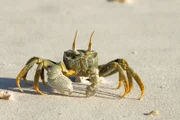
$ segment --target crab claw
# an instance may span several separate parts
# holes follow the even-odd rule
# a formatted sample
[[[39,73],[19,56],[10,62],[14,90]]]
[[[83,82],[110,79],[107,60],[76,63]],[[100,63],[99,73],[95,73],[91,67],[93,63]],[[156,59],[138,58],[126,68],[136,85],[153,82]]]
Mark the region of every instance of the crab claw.
[[[86,96],[89,97],[94,95],[98,90],[100,82],[99,74],[99,70],[96,68],[90,68],[88,72],[89,74],[89,80],[92,84],[91,85],[86,87]]]
[[[97,91],[98,89],[98,87],[87,86],[86,89],[86,96],[89,97],[93,96]]]
[[[72,82],[68,77],[64,76],[62,72],[61,73],[61,69],[60,67],[55,65],[56,66],[49,67],[47,71],[48,79],[48,84],[53,88],[60,92],[60,93],[64,94],[68,93],[66,94],[71,95],[73,90]]]

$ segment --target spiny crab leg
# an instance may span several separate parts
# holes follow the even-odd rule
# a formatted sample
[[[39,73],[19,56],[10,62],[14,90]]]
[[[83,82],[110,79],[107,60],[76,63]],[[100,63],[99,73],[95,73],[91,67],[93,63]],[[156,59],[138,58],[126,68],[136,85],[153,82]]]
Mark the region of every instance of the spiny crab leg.
[[[145,89],[141,79],[140,78],[137,73],[136,73],[132,70],[133,69],[128,66],[127,68],[127,72],[128,70],[133,77],[139,86],[141,90],[141,92],[139,100],[141,100],[143,95],[144,95],[144,89]],[[132,89],[132,86],[131,87]],[[129,90],[129,92],[130,92],[130,91]]]
[[[42,95],[46,95],[40,91],[39,88],[39,77],[40,77],[43,66],[43,65],[42,61],[38,66],[36,70],[36,72],[34,78],[34,87],[37,92]]]
[[[133,87],[133,83],[132,76],[130,72],[131,71],[126,71],[127,76],[129,84],[129,89],[128,93],[130,93]]]
[[[27,78],[27,73],[23,76],[23,80],[27,83],[25,84],[31,85],[31,83],[27,81],[26,76]]]
[[[140,94],[139,100],[143,98],[142,97],[144,94],[144,89],[145,89],[141,79],[140,78],[133,70],[124,59],[117,59],[115,60],[114,60],[108,63],[103,65],[99,65],[98,67],[99,69],[100,77],[103,76],[101,77],[106,77],[114,74],[118,72],[119,72],[119,83],[117,88],[118,90],[121,86],[123,82],[125,87],[125,93],[120,97],[122,98],[126,95],[131,91],[133,87],[133,83],[132,79],[133,77],[139,86],[141,91],[141,96]],[[127,81],[125,76],[123,70],[127,71],[126,72],[127,77]]]
[[[119,84],[117,88],[119,89],[121,86],[122,81],[124,83],[125,91],[123,95],[122,94],[121,98],[124,98],[126,94],[128,94],[129,89],[129,85],[124,73],[123,72],[122,68],[121,67],[118,63],[114,63],[116,69],[117,67],[119,74]]]
[[[129,83],[129,90],[128,94],[132,89],[133,85],[132,78],[133,77],[135,81],[136,81],[140,88],[141,92],[139,99],[140,100],[141,100],[143,95],[144,95],[144,89],[145,89],[141,79],[140,78],[137,73],[135,73],[131,67],[130,67],[126,61],[127,60],[121,59],[117,59],[117,61],[122,67],[125,71],[126,71]]]
[[[141,79],[140,78],[137,73],[134,72],[132,68],[128,65],[127,61],[123,59],[117,59],[116,61],[120,64],[125,71],[126,71],[129,83],[129,92],[128,93],[132,90],[133,86],[133,84],[132,77],[133,77],[135,81],[136,81],[140,88],[141,92],[139,99],[140,100],[141,100],[143,95],[144,95],[144,89],[145,89]]]
[[[28,71],[32,68],[34,64],[38,62],[36,58],[37,57],[35,57],[31,58],[26,64],[25,67],[21,70],[16,79],[16,83],[21,92],[23,92],[23,91],[20,85],[20,79],[21,81],[22,77],[27,84],[26,80],[27,82],[26,78]]]
[[[40,75],[42,82],[44,86],[47,86],[45,81],[44,72],[44,68],[42,68],[41,71],[41,75]]]
[[[114,74],[118,72],[119,74],[119,83],[117,88],[118,90],[121,86],[123,82],[124,84],[125,91],[124,94],[120,97],[122,98],[127,94],[128,94],[129,89],[129,85],[127,80],[123,71],[123,69],[118,63],[113,61],[114,62],[110,62],[104,65],[100,65],[99,67],[99,71],[100,77],[103,76],[101,77],[106,77]]]
[[[72,76],[77,73],[73,70],[68,70],[65,66],[63,62],[57,63],[54,62],[49,60],[43,59],[36,57],[34,57],[30,59],[25,66],[21,71],[17,77],[16,79],[16,83],[19,89],[23,92],[23,91],[20,85],[20,80],[26,78],[26,76],[28,72],[33,66],[35,64],[39,65],[38,66],[35,73],[34,80],[34,88],[36,91],[37,92],[42,95],[46,95],[44,93],[39,90],[39,79],[41,76],[42,82],[45,86],[46,84],[44,80],[44,69],[47,70],[48,80],[49,85],[58,91],[63,94],[67,93],[65,92],[67,91],[69,95],[72,93],[73,89],[72,83],[70,79],[67,77],[65,76]]]
[[[38,66],[34,79],[35,77],[35,81],[34,85],[35,89],[38,93],[43,94],[39,89],[38,86],[39,88],[38,83],[40,74],[41,75],[42,81],[45,86],[44,76],[42,71],[44,70],[42,69],[49,67],[47,66],[52,66],[56,64],[48,60],[44,60],[40,58],[36,57],[34,57],[32,58],[26,63],[25,67],[21,70],[16,79],[16,83],[21,92],[23,92],[23,91],[20,85],[20,80],[23,78],[24,79],[26,83],[28,83],[26,79],[27,74],[29,70],[33,67],[34,64],[38,64]]]

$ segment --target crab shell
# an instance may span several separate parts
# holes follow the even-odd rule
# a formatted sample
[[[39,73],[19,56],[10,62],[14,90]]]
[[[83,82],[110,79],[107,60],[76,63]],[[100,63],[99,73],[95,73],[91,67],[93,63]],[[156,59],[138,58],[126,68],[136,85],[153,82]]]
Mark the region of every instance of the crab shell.
[[[59,66],[54,66],[49,68],[48,69],[48,74],[47,72],[48,78],[48,83],[50,86],[58,91],[63,94],[66,94],[67,91],[68,95],[72,95],[71,94],[73,90],[72,81],[67,77],[63,75]]]
[[[63,56],[63,60],[67,68],[67,69],[71,69],[75,71],[76,71],[76,76],[83,76],[87,77],[89,74],[86,72],[91,68],[98,68],[98,53],[96,51],[92,51],[90,52],[86,50],[75,50],[77,51],[71,50],[67,50],[69,51],[65,51]]]

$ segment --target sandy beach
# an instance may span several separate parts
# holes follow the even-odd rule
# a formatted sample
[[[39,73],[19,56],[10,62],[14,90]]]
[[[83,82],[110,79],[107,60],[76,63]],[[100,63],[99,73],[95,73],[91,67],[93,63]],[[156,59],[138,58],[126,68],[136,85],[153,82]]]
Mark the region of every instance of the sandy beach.
[[[0,91],[8,91],[12,96],[10,100],[4,100],[0,99],[0,120],[92,120],[180,120],[180,97],[179,93],[180,89],[180,35],[180,0],[137,0],[127,3],[121,3],[109,0],[76,0],[71,1],[65,0],[31,0],[27,1],[23,0],[0,0]],[[139,85],[134,81],[133,90],[123,99],[119,98],[124,92],[124,85],[120,89],[116,89],[118,82],[118,74],[113,75],[104,79],[96,94],[92,97],[86,98],[85,93],[85,89],[89,82],[73,83],[74,90],[71,96],[65,96],[60,94],[49,86],[45,86],[40,82],[40,90],[48,95],[39,95],[34,89],[32,85],[28,85],[23,81],[20,82],[24,93],[20,92],[16,85],[15,80],[20,71],[31,57],[35,56],[56,61],[63,61],[63,52],[72,48],[73,39],[76,30],[78,30],[77,45],[77,49],[87,49],[90,36],[93,31],[95,31],[93,38],[93,49],[98,52],[99,64],[105,64],[112,60],[119,58],[124,58],[138,75],[140,76],[145,86],[145,93],[142,100],[138,100],[140,93]],[[30,71],[27,77],[28,81],[33,84],[34,75],[37,66],[35,65]],[[154,110],[159,110],[159,116],[149,116],[146,114]]]

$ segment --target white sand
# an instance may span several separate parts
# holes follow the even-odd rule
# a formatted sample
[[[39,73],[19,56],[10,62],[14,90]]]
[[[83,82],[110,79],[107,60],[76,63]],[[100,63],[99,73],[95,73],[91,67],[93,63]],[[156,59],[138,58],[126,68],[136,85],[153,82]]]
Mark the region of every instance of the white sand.
[[[0,5],[0,90],[7,90],[13,94],[15,100],[0,100],[0,120],[91,120],[150,120],[154,119],[165,120],[180,120],[180,97],[179,93],[180,89],[180,36],[180,4],[179,0],[137,0],[132,4],[123,4],[116,2],[109,2],[106,0],[41,0],[1,0]],[[115,89],[118,83],[118,79],[117,75],[108,78],[101,86],[98,92],[94,97],[86,98],[84,94],[86,85],[82,84],[74,84],[75,91],[71,98],[57,94],[49,87],[45,87],[40,83],[41,90],[50,95],[42,96],[36,93],[33,87],[26,85],[23,80],[21,84],[26,93],[20,93],[15,83],[15,79],[17,75],[29,58],[36,56],[50,59],[56,61],[61,61],[64,51],[71,48],[75,30],[78,30],[77,44],[78,48],[87,49],[90,34],[94,30],[96,31],[93,37],[93,48],[99,52],[99,63],[101,64],[117,58],[125,58],[136,72],[141,76],[146,88],[145,95],[141,101],[137,100],[140,93],[139,86],[135,83],[133,91],[127,95],[125,99],[120,100],[118,95],[122,95],[124,91],[123,87],[119,90]],[[149,116],[143,115],[153,110],[159,110],[160,116]],[[28,75],[28,78],[32,83],[35,70],[35,66]]]

